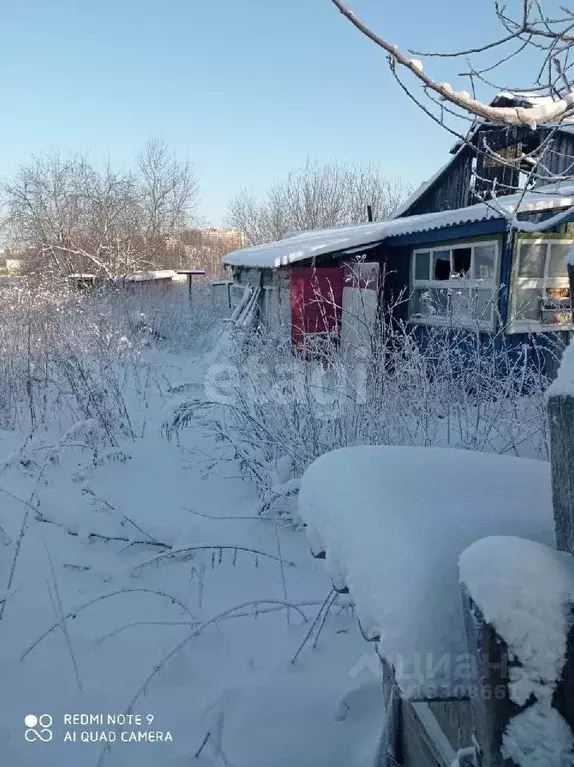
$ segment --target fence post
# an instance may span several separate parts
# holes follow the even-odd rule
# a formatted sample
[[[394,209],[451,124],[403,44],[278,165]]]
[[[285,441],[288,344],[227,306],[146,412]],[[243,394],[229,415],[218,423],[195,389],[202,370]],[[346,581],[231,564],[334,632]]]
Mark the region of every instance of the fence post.
[[[566,394],[551,394],[548,400],[547,409],[550,436],[553,508],[556,544],[558,549],[574,554],[574,396]],[[574,322],[574,264],[567,263],[571,303],[571,314]]]
[[[573,301],[574,295],[573,291],[574,285],[574,264],[567,263],[567,271],[569,282],[569,293],[570,297],[571,313],[574,321],[574,299]]]
[[[509,721],[520,712],[520,707],[511,700],[508,689],[508,646],[487,622],[465,586],[461,586],[464,617],[469,653],[472,660],[473,674],[471,680],[470,698],[474,733],[479,753],[479,767],[506,767],[514,763],[503,759],[501,752],[502,736]]]
[[[521,666],[520,661],[512,656],[505,641],[487,621],[463,584],[462,589],[463,605],[469,652],[474,661],[473,667],[476,672],[471,681],[471,706],[475,739],[478,750],[478,766],[483,767],[524,767],[510,759],[505,759],[502,754],[503,736],[511,719],[538,703],[530,699],[523,705],[519,705],[511,699],[509,685],[511,668]],[[551,697],[551,705],[566,722],[574,737],[574,628],[572,624],[567,636],[566,659],[560,678],[557,682]],[[571,762],[567,760],[573,753],[559,754],[558,749],[553,759],[549,756],[548,767],[560,767]],[[574,618],[574,606],[570,604],[570,614]],[[541,748],[546,744],[540,743]]]
[[[558,549],[573,554],[574,546],[574,397],[566,394],[552,394],[548,400],[548,412],[550,436],[551,456],[552,495],[556,545]]]

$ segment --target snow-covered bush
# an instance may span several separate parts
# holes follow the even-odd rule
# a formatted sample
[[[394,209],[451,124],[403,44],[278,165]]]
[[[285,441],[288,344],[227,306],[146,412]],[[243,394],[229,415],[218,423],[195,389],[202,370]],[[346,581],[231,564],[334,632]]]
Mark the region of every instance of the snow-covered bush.
[[[179,403],[166,430],[175,431],[198,419],[228,447],[260,491],[263,508],[283,504],[283,499],[297,491],[297,480],[314,459],[330,450],[351,445],[399,445],[444,446],[548,459],[544,394],[550,382],[551,363],[562,352],[557,339],[513,347],[502,330],[492,336],[455,325],[416,328],[388,315],[361,335],[363,348],[341,348],[335,340],[326,340],[306,361],[293,355],[288,334],[259,329],[238,345],[232,358],[207,370],[205,400]]]
[[[186,282],[173,282],[161,292],[142,290],[132,291],[120,288],[106,292],[109,311],[113,313],[121,324],[127,325],[126,331],[130,336],[137,335],[151,342],[161,343],[173,350],[186,349],[196,351],[203,351],[211,345],[213,331],[228,311],[225,303],[226,297],[222,291],[214,291],[209,284],[194,285],[191,299]]]
[[[191,306],[185,286],[160,293],[131,293],[121,288],[80,291],[65,285],[30,284],[16,287],[2,286],[0,292],[0,429],[29,431],[41,426],[55,426],[63,433],[77,421],[94,420],[105,431],[109,443],[114,444],[118,435],[134,438],[142,432],[148,394],[158,382],[160,371],[151,365],[142,352],[151,343],[180,348],[201,348],[216,322],[215,316],[221,308],[213,305],[209,288],[195,290]]]
[[[77,421],[93,419],[106,431],[111,442],[118,431],[132,435],[133,430],[125,399],[126,379],[139,375],[138,348],[134,338],[129,337],[107,315],[94,299],[65,287],[36,286],[0,290],[0,309],[2,320],[0,327],[0,426],[9,429],[35,429],[38,425],[55,424],[64,430]]]

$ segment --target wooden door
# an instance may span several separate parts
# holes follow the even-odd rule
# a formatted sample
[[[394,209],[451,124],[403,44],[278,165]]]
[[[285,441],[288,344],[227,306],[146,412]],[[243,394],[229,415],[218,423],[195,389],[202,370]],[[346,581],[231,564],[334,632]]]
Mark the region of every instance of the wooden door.
[[[338,340],[340,334],[344,268],[340,265],[331,267],[293,267],[291,271],[291,326],[292,342],[295,349],[303,350],[311,344],[327,338]]]

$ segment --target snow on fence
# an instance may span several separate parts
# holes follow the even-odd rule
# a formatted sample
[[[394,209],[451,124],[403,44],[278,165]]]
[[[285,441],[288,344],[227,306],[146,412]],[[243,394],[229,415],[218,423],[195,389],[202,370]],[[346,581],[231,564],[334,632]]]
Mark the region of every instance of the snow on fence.
[[[460,559],[460,571],[469,648],[476,663],[481,694],[471,697],[476,742],[481,756],[480,767],[498,767],[507,765],[560,767],[574,762],[574,632],[572,625],[574,602],[574,559],[571,555],[531,541],[513,537],[493,537],[479,540],[464,551]]]
[[[455,764],[479,767],[563,767],[574,764],[574,561],[572,554],[574,507],[574,368],[569,378],[569,352],[561,379],[572,383],[572,395],[559,392],[560,410],[551,395],[553,466],[544,462],[465,451],[432,448],[354,447],[330,452],[313,463],[302,478],[298,509],[306,526],[312,555],[324,559],[336,591],[349,591],[356,605],[362,633],[374,646],[383,670],[383,694],[388,713],[378,761],[382,767],[450,767]]]

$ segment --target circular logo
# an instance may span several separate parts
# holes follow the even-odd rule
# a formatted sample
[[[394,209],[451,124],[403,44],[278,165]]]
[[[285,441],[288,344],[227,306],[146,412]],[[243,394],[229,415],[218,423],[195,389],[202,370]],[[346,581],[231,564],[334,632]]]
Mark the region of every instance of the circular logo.
[[[34,714],[29,714],[24,717],[25,728],[25,737],[26,741],[31,742],[39,741],[44,742],[51,742],[53,734],[51,729],[53,721],[52,715],[46,714],[42,714],[38,716]]]

